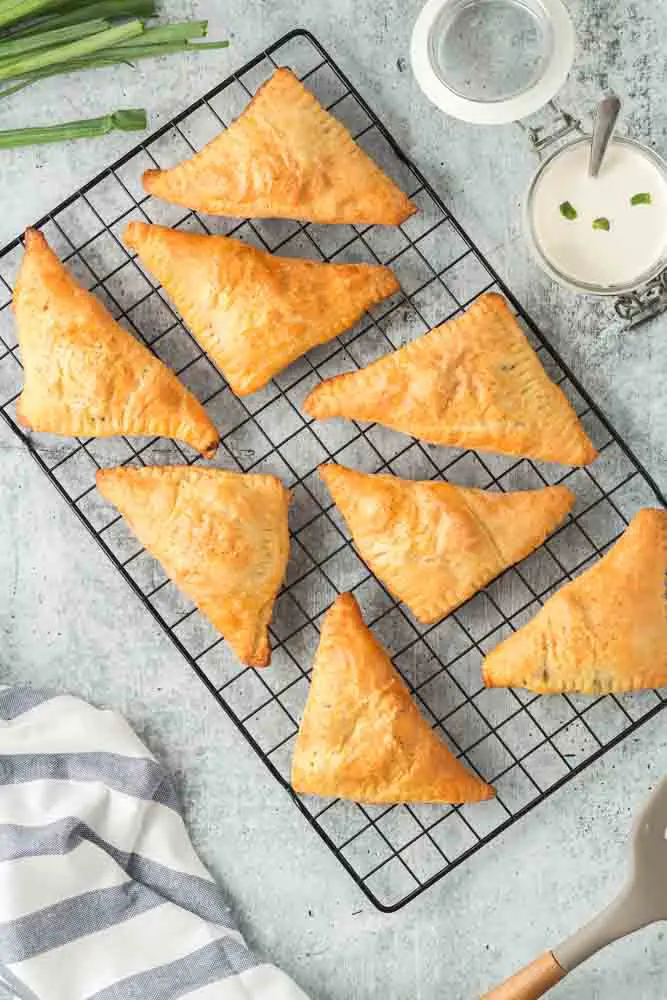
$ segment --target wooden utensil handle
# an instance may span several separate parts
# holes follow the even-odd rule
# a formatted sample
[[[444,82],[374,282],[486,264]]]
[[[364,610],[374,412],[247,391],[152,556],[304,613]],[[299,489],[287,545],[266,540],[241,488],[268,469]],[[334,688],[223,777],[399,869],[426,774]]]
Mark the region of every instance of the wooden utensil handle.
[[[565,977],[566,972],[559,964],[551,952],[548,951],[483,997],[482,1000],[536,1000],[543,995]]]

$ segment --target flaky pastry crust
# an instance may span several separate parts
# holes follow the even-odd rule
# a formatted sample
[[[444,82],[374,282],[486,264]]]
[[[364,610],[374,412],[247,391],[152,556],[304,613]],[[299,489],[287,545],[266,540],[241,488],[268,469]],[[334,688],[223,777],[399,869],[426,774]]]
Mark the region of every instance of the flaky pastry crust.
[[[241,661],[257,668],[271,662],[268,629],[276,596],[285,577],[289,548],[287,514],[290,494],[276,477],[186,466],[140,467],[109,468],[97,472],[97,487],[100,493],[120,510],[143,546],[161,563],[169,577],[196,605],[222,634]]]
[[[574,504],[574,494],[564,485],[508,494],[461,487],[444,482],[402,480],[396,476],[363,474],[331,463],[318,469],[350,528],[355,546],[372,571],[396,597],[405,602],[421,623],[433,623],[448,614],[510,566],[529,555],[560,524]]]
[[[564,393],[550,380],[503,297],[494,293],[482,295],[464,314],[449,321],[361,370],[340,375],[320,383],[308,396],[303,407],[309,415],[318,419],[340,416],[365,421],[374,421],[434,444],[465,447],[574,465],[588,464],[598,455]]]
[[[399,283],[388,268],[361,264],[329,264],[272,255],[235,239],[189,233],[132,221],[125,230],[124,241],[137,252],[144,265],[159,279],[199,343],[218,366],[236,395],[245,395],[260,389],[275,375],[313,347],[326,342],[356,323],[366,309],[399,290]]]
[[[372,803],[411,802],[459,803],[486,800],[495,795],[492,788],[465,768],[423,719],[400,675],[363,621],[357,604],[352,594],[342,594],[326,614],[317,651],[309,695],[295,747],[291,778],[293,787],[298,793],[337,797]]]
[[[485,685],[520,687],[543,693],[578,692],[589,694],[617,693],[667,685],[667,510],[646,508],[637,513],[622,536],[599,562],[556,592],[530,622],[494,649],[485,659],[483,670]]]
[[[114,320],[96,296],[79,286],[48,245],[41,232],[29,229],[25,236],[25,255],[20,269],[13,300],[25,377],[25,386],[17,404],[17,417],[23,425],[38,431],[73,436],[105,436],[120,435],[161,436],[179,439],[209,457],[216,451],[220,435],[202,406],[170,369]]]
[[[259,90],[246,109],[234,123],[191,158],[167,170],[148,170],[143,177],[144,188],[152,195],[208,214],[258,218],[288,218],[318,222],[398,225],[417,210],[408,198],[357,144],[344,126],[322,107],[290,69],[280,67]]]

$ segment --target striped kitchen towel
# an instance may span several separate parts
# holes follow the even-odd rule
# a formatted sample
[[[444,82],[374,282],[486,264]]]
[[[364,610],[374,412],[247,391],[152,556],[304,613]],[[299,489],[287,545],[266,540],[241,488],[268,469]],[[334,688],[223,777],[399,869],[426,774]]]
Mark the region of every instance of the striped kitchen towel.
[[[119,714],[96,709],[76,697],[48,694],[27,688],[0,688],[0,980],[21,1000],[211,1000],[305,1000],[304,994],[277,968],[261,961],[245,946],[223,894],[196,856],[180,813],[172,781]]]

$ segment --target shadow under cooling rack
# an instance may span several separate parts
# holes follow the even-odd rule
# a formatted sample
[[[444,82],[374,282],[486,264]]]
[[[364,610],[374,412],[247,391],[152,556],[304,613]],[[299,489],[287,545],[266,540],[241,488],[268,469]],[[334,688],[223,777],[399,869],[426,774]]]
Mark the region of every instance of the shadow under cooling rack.
[[[141,548],[115,510],[95,492],[95,470],[108,465],[202,462],[194,452],[172,440],[127,438],[74,440],[24,433],[15,421],[15,404],[23,379],[9,299],[22,251],[18,238],[0,253],[0,412],[148,609],[367,896],[382,910],[395,910],[461,862],[663,707],[664,694],[653,690],[617,697],[540,697],[521,691],[483,689],[479,665],[486,651],[533,615],[550,593],[598,559],[641,506],[666,504],[658,489],[443,204],[320,44],[304,30],[287,35],[101,174],[38,223],[56,252],[122,323],[157,354],[204,403],[224,438],[213,466],[275,473],[292,489],[290,564],[272,623],[273,662],[265,671],[242,668],[219,636]],[[591,468],[576,469],[428,445],[379,427],[338,420],[315,424],[300,411],[304,397],[321,379],[365,365],[446,320],[490,288],[505,294],[551,377],[568,395],[601,455]],[[401,283],[401,293],[371,310],[355,328],[291,365],[266,388],[245,399],[237,398],[182,324],[162,292],[120,240],[121,229],[134,218],[203,233],[226,233],[272,252],[321,260],[389,264]],[[294,796],[288,783],[291,748],[305,701],[321,617],[338,592],[353,590],[365,617],[407,681],[423,713],[457,754],[497,789],[497,800],[463,807],[404,805],[378,807]],[[145,195],[140,182],[143,169],[170,166],[199,148],[229,124],[278,65],[289,65],[418,205],[419,213],[397,228],[215,218],[189,212]],[[357,557],[344,524],[316,474],[317,465],[329,459],[366,471],[506,490],[533,488],[558,482],[574,488],[578,502],[569,520],[535,553],[505,573],[442,622],[424,627],[393,599]]]

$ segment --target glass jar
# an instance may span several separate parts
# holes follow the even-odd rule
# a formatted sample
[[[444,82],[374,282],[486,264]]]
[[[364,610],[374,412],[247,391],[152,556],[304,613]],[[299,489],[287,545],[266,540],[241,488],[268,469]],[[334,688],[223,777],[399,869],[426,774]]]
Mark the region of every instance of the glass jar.
[[[647,285],[667,268],[667,163],[652,149],[632,139],[615,136],[610,143],[599,178],[587,176],[591,137],[583,135],[562,145],[542,161],[530,182],[524,204],[524,229],[534,257],[543,270],[560,283],[579,292],[600,296],[623,296]]]

